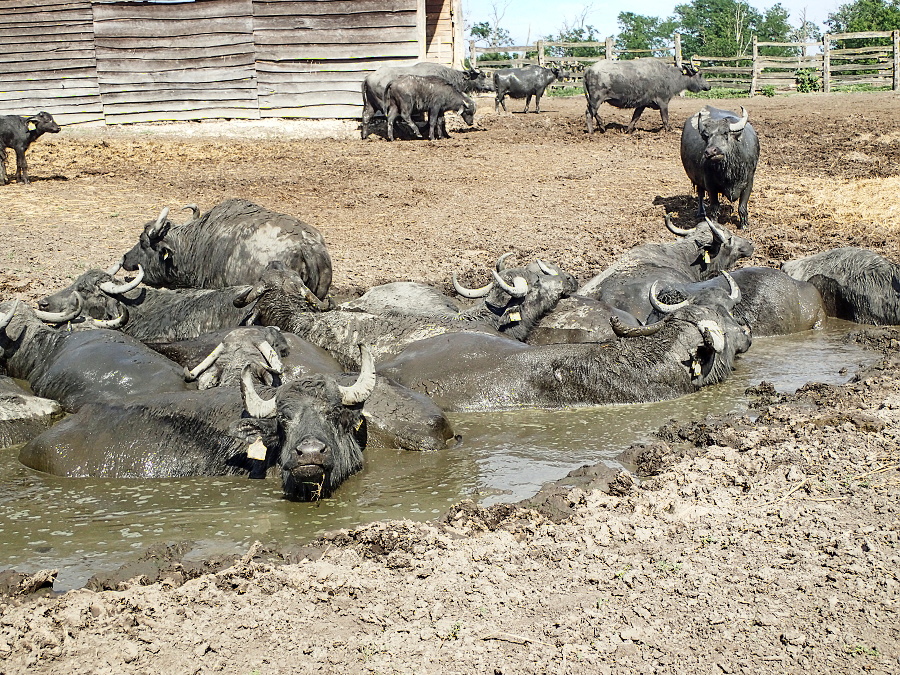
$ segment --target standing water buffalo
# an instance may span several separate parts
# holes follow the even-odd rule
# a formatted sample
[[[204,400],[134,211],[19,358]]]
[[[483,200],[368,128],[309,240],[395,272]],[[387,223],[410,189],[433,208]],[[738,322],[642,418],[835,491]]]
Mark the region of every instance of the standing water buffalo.
[[[704,194],[709,193],[711,217],[716,219],[720,208],[719,195],[723,195],[733,202],[738,201],[739,228],[748,227],[748,201],[753,185],[760,149],[758,137],[752,125],[748,123],[748,113],[742,107],[742,115],[706,106],[707,107],[685,121],[681,139],[680,150],[683,167],[698,193],[698,218],[706,217]]]
[[[471,126],[474,122],[475,102],[471,99],[440,78],[432,76],[404,75],[392,80],[386,89],[385,94],[387,121],[387,137],[390,142],[394,139],[394,123],[398,116],[403,120],[417,138],[423,137],[412,117],[420,113],[428,112],[429,139],[433,140],[443,137],[448,137],[444,121],[444,112],[454,111],[460,114],[465,122]]]
[[[435,76],[440,78],[462,93],[468,93],[492,90],[492,85],[482,71],[471,69],[460,71],[435,63],[418,63],[411,66],[384,66],[366,76],[362,84],[363,110],[361,124],[361,138],[366,139],[369,134],[369,125],[373,116],[379,112],[386,114],[385,90],[394,78],[404,75]]]
[[[869,250],[853,247],[842,247],[799,259],[783,263],[781,269],[791,277],[811,283],[819,290],[823,298],[828,315],[860,323],[879,325],[900,325],[900,266]]]
[[[547,68],[530,66],[521,68],[497,70],[493,75],[494,88],[496,93],[495,100],[495,112],[498,112],[501,105],[506,113],[505,98],[508,94],[511,98],[521,99],[526,98],[524,113],[528,111],[532,96],[535,96],[535,113],[540,113],[540,100],[547,86],[561,76],[559,67]]]
[[[631,133],[645,108],[649,107],[660,111],[664,130],[669,131],[668,103],[670,99],[686,89],[693,92],[710,90],[710,85],[697,70],[686,64],[679,69],[653,57],[622,61],[604,60],[599,61],[586,70],[584,76],[584,88],[587,101],[586,120],[588,134],[593,132],[593,121],[603,130],[598,107],[604,102],[619,108],[634,108],[633,117],[626,131]]]
[[[16,176],[17,182],[25,184],[30,183],[27,171],[27,162],[25,158],[25,153],[31,143],[45,133],[58,133],[60,128],[51,115],[45,111],[27,118],[13,115],[0,116],[0,186],[8,181],[5,166],[5,148],[12,148],[16,157]]]
[[[173,225],[167,218],[169,209],[165,207],[158,218],[145,226],[138,243],[123,256],[122,265],[127,271],[136,271],[139,265],[144,268],[144,284],[181,288],[221,288],[254,283],[271,260],[279,260],[299,273],[308,288],[318,297],[324,299],[331,284],[332,272],[331,260],[322,236],[317,229],[291,216],[274,212],[242,199],[230,199],[219,204],[201,216],[198,209],[194,207],[194,218],[181,225]]]

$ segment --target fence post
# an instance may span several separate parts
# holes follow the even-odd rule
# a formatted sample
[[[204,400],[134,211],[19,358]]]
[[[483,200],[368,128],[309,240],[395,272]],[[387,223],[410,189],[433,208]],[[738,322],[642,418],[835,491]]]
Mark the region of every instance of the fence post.
[[[892,89],[896,91],[900,90],[900,30],[894,30],[892,34],[893,48],[893,74]]]
[[[673,36],[674,40],[674,52],[675,64],[680,70],[683,64],[681,46],[681,36],[679,32],[675,32]]]
[[[614,59],[615,57],[614,39],[613,36],[607,36],[605,44],[605,59]]]
[[[823,90],[824,93],[830,93],[831,88],[830,40],[830,36],[827,34],[822,37],[823,47],[823,76],[822,74]]]
[[[752,68],[751,81],[749,93],[749,97],[753,97],[757,88],[758,80],[758,64],[759,60],[758,45],[758,39],[755,34],[752,38]]]
[[[469,52],[470,68],[474,69],[477,68],[477,55],[475,43],[475,40],[469,40]]]
[[[539,66],[543,67],[545,66],[544,43],[543,39],[536,42],[537,52],[537,58]]]

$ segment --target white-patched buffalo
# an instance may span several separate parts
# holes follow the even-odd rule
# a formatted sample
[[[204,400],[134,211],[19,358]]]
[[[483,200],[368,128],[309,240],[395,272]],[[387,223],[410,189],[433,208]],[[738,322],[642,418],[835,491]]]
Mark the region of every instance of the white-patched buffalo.
[[[395,78],[405,75],[432,76],[440,78],[463,94],[491,90],[493,86],[482,71],[471,69],[460,71],[435,63],[418,63],[411,66],[383,66],[365,77],[362,85],[363,107],[361,123],[361,138],[366,139],[369,134],[369,125],[374,115],[379,112],[386,114],[387,108],[385,93],[388,86]]]
[[[296,271],[317,297],[324,300],[330,287],[332,275],[331,259],[319,230],[291,216],[274,212],[242,199],[231,199],[219,204],[203,215],[195,206],[193,219],[178,226],[168,220],[168,208],[164,209],[158,218],[145,226],[138,243],[123,256],[122,265],[127,271],[136,271],[140,265],[144,270],[143,282],[148,285],[178,288],[222,288],[254,283],[270,261],[277,260]]]
[[[584,86],[587,103],[586,117],[587,133],[593,133],[595,120],[602,132],[604,128],[599,116],[599,107],[604,102],[619,108],[634,108],[634,113],[626,131],[632,132],[644,109],[648,107],[660,111],[663,127],[667,132],[669,128],[668,106],[670,99],[685,90],[696,92],[710,90],[710,85],[697,70],[687,64],[679,68],[655,58],[642,58],[630,60],[600,60],[586,70],[584,76]]]
[[[672,243],[649,243],[638,246],[625,253],[612,265],[579,288],[577,294],[603,301],[644,321],[653,311],[649,291],[652,283],[669,284],[691,283],[711,278],[732,267],[737,260],[753,254],[753,243],[732,233],[726,228],[708,220],[688,229],[676,227],[667,213],[665,222],[668,229],[680,238]]]
[[[501,104],[505,113],[507,109],[505,99],[506,95],[516,99],[525,99],[525,105],[524,112],[527,113],[531,102],[531,97],[535,97],[535,113],[540,113],[540,100],[549,85],[560,77],[561,72],[558,67],[547,68],[536,66],[529,66],[521,68],[505,69],[495,71],[493,75],[495,94],[495,112],[499,112]]]
[[[793,278],[809,282],[817,288],[822,295],[828,315],[860,323],[878,325],[900,325],[900,266],[871,251],[854,247],[843,247],[783,263],[781,269]]]
[[[709,194],[711,218],[716,219],[720,208],[719,194],[738,204],[739,228],[745,228],[749,225],[748,203],[760,154],[759,139],[753,127],[748,121],[748,113],[742,108],[742,115],[708,106],[688,119],[684,124],[680,146],[681,159],[686,172],[698,194],[698,218],[706,218],[707,212],[704,202],[705,195]]]
[[[428,113],[429,139],[449,138],[443,114],[449,111],[457,112],[469,126],[474,125],[475,102],[439,77],[411,75],[404,75],[395,78],[389,83],[385,91],[385,97],[387,124],[387,139],[393,142],[395,121],[399,118],[417,138],[423,137],[418,126],[413,119],[423,113]]]
[[[5,185],[7,181],[5,162],[6,149],[10,148],[14,151],[16,159],[16,181],[25,184],[30,183],[27,168],[25,153],[32,143],[45,133],[58,133],[60,128],[51,115],[45,111],[29,117],[22,117],[14,115],[0,116],[0,185]]]

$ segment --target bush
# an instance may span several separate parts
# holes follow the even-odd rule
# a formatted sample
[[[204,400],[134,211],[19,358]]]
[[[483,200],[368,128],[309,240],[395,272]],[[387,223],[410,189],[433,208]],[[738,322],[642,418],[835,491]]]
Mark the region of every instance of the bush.
[[[821,82],[817,72],[812,69],[800,69],[795,72],[795,79],[798,93],[808,93],[820,91],[821,87]]]
[[[768,97],[775,97],[775,86],[770,84],[768,85],[761,86],[759,91],[763,96]]]
[[[728,98],[741,98],[749,96],[748,91],[744,89],[718,87],[714,87],[708,91],[700,92],[686,92],[684,96],[691,98],[711,99]]]

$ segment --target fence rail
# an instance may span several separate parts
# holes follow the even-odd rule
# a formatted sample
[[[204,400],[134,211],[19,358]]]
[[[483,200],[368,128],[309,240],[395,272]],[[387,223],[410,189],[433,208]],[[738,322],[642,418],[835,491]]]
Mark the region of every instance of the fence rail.
[[[751,97],[769,87],[784,91],[796,91],[801,75],[804,82],[817,81],[821,90],[827,93],[836,87],[860,84],[891,87],[895,91],[900,90],[900,30],[828,34],[819,42],[760,42],[754,37],[751,43],[752,53],[732,56],[715,56],[693,55],[688,61],[700,67],[713,85],[747,89]],[[543,66],[554,65],[581,70],[587,65],[605,59],[630,58],[647,55],[673,59],[676,65],[681,66],[683,62],[680,34],[675,33],[671,44],[658,49],[617,50],[613,36],[602,42],[568,42],[538,41],[532,45],[478,47],[470,40],[470,63],[489,68],[516,67],[531,64]],[[879,40],[874,44],[850,47],[834,46],[849,40]],[[795,55],[773,55],[761,53],[768,48],[795,49]],[[590,56],[566,55],[566,50],[593,49],[596,53]],[[485,60],[479,57],[486,54],[503,55],[511,58]],[[572,82],[561,82],[550,86],[571,86]],[[889,39],[892,44],[882,44]]]

